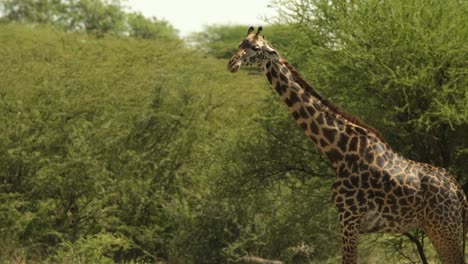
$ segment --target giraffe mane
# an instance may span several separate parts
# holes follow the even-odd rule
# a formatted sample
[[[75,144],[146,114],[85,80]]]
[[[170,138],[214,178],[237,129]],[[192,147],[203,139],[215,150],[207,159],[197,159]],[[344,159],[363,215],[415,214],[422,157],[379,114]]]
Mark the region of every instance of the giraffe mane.
[[[312,88],[312,87],[292,65],[285,59],[281,57],[280,60],[289,69],[295,80],[305,91],[316,98],[325,106],[348,121],[371,132],[375,134],[377,138],[384,142],[385,142],[380,132],[374,128],[364,122],[358,118],[350,114],[343,111],[338,107],[323,97]]]

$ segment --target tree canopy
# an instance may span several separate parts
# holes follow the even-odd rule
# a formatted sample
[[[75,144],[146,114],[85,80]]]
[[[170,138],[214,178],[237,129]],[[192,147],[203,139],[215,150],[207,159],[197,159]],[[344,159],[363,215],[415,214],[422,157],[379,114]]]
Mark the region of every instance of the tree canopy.
[[[34,23],[39,24],[49,24],[58,27],[67,31],[83,31],[99,35],[110,33],[118,35],[127,35],[149,39],[160,38],[169,39],[173,39],[177,38],[177,30],[166,21],[157,19],[156,17],[148,18],[139,13],[126,11],[120,0],[15,0],[4,0],[0,2],[0,10],[4,13],[1,21],[6,22]]]

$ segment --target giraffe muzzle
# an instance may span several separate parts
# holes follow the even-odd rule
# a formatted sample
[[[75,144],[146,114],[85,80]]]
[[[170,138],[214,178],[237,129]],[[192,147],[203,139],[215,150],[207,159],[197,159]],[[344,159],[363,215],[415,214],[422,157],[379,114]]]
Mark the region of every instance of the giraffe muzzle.
[[[239,69],[241,65],[241,61],[240,60],[236,58],[232,58],[229,62],[227,67],[230,72],[233,73],[237,72]]]

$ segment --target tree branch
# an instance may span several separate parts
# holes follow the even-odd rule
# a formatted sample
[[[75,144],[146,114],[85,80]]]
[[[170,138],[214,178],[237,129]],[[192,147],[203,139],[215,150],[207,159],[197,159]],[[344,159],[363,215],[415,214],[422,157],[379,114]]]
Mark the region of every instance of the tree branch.
[[[422,262],[424,264],[428,264],[428,262],[424,252],[423,246],[422,244],[416,237],[409,233],[404,233],[404,235],[408,237],[413,243],[415,243],[419,254]]]

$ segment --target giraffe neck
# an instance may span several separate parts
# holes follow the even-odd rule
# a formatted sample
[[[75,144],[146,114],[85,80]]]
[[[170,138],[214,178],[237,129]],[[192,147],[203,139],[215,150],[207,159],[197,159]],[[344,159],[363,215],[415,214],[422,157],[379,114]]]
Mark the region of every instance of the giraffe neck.
[[[382,143],[378,135],[369,129],[354,123],[351,119],[345,118],[342,114],[338,112],[334,106],[327,102],[306,83],[292,67],[284,59],[272,59],[264,62],[261,67],[271,85],[278,93],[283,101],[287,106],[297,123],[305,132],[310,139],[315,143],[319,150],[327,156],[333,167],[337,168],[342,163],[350,163],[344,160],[349,153],[356,152],[356,154],[361,157],[365,155],[364,150],[366,144],[370,143],[369,136],[374,141]]]

